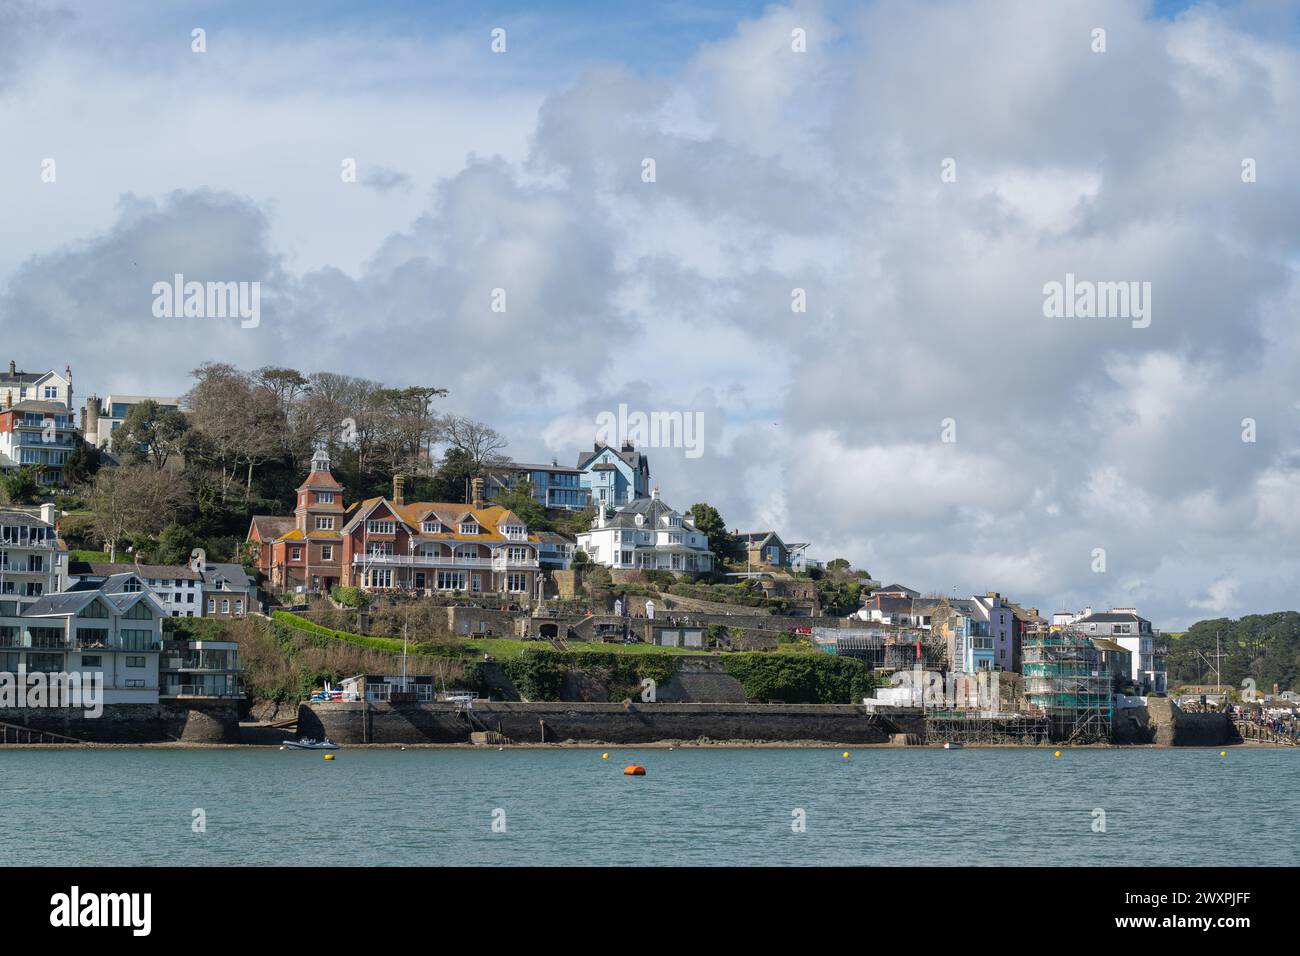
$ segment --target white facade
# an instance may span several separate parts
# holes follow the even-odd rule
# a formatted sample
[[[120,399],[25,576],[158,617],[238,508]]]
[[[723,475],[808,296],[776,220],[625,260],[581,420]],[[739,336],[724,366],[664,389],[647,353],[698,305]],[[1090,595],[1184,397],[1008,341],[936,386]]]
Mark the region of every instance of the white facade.
[[[139,578],[131,574],[116,575],[98,586],[47,595],[23,610],[18,636],[19,646],[4,653],[4,670],[36,672],[101,675],[103,704],[154,704],[158,702],[162,609]]]
[[[613,569],[652,570],[667,570],[679,572],[702,572],[712,570],[713,556],[709,550],[707,536],[696,528],[692,520],[663,503],[655,489],[650,499],[638,499],[616,508],[611,516],[599,504],[592,529],[577,536],[577,546],[591,561]]]

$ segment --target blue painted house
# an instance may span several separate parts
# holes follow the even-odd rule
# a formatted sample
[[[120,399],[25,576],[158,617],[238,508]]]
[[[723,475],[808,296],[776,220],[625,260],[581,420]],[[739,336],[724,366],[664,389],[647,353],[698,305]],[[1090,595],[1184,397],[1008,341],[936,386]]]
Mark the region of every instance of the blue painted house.
[[[617,506],[650,496],[650,475],[647,457],[636,450],[631,442],[624,442],[619,449],[597,441],[591,452],[580,453],[577,466],[582,486],[589,489],[591,502]]]

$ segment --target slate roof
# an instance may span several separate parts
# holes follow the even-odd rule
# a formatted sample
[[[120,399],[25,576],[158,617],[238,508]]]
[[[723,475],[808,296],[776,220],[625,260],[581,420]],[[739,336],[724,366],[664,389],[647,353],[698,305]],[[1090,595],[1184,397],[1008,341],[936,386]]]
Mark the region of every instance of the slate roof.
[[[644,463],[648,466],[645,456],[634,450],[624,450],[598,442],[594,446],[592,451],[580,453],[578,459],[577,468],[581,470],[586,468],[590,462],[607,451],[611,452],[625,462],[635,470],[640,469]],[[603,466],[595,466],[599,468]]]
[[[1128,612],[1096,612],[1088,616],[1076,620],[1074,624],[1087,623],[1135,623],[1146,620],[1136,613]]]
[[[254,515],[252,519],[252,528],[257,531],[259,539],[263,542],[271,542],[293,529],[296,520],[290,516],[280,516]]]

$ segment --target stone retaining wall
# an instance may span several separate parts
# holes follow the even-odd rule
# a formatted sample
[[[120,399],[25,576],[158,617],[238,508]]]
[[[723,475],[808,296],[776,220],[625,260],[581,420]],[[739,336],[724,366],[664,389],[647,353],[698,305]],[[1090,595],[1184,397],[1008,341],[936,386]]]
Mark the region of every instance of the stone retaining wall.
[[[888,743],[893,733],[921,731],[908,723],[913,718],[871,714],[858,705],[819,705],[555,703],[476,702],[473,727],[451,704],[403,704],[351,702],[318,702],[301,704],[298,734],[311,737],[327,736],[339,743],[469,743],[471,731],[492,730],[520,743],[565,741],[622,744],[649,743],[667,740],[821,741],[848,744]]]

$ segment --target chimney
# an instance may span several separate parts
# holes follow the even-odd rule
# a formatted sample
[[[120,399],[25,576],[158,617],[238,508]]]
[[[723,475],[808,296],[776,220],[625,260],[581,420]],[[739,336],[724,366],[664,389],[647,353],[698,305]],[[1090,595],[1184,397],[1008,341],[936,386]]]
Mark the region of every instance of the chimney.
[[[401,506],[405,505],[404,496],[405,477],[400,474],[395,474],[393,478],[393,503],[397,506]]]
[[[9,372],[11,376],[15,376],[17,372],[16,365],[16,361],[11,359],[9,368]]]
[[[622,444],[622,452],[633,452],[635,447],[631,441],[627,439],[625,439]]]
[[[479,509],[483,508],[485,504],[484,497],[484,490],[485,484],[483,478],[476,477],[471,480],[471,506],[475,509]]]
[[[652,490],[651,496],[652,500],[659,500],[660,496],[660,492],[658,486],[655,486]]]
[[[56,506],[50,503],[40,505],[40,515],[42,522],[54,527],[59,516],[59,512]]]

